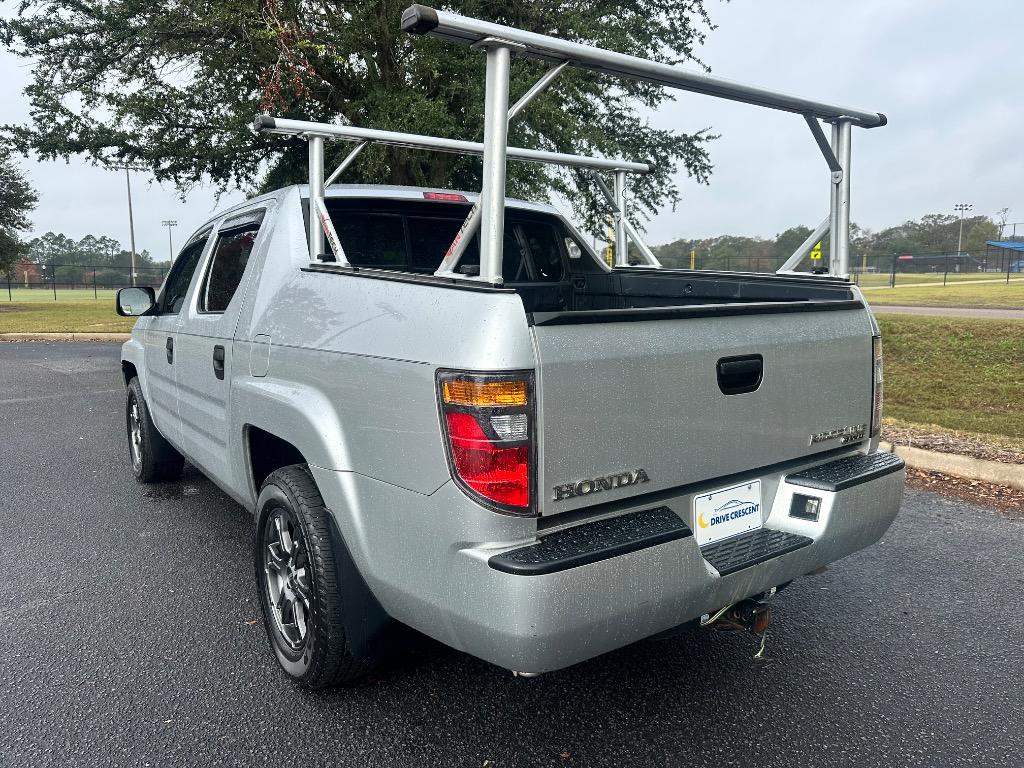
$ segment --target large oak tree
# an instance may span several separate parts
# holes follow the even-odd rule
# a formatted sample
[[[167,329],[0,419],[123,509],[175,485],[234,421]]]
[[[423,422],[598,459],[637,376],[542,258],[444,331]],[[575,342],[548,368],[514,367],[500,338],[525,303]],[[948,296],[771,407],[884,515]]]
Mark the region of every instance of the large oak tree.
[[[255,137],[248,126],[258,112],[474,140],[482,139],[484,55],[466,48],[401,33],[398,19],[410,0],[347,2],[340,0],[216,0],[155,3],[145,0],[22,0],[13,18],[0,22],[0,33],[9,47],[32,62],[31,123],[3,128],[19,149],[52,159],[82,152],[100,165],[139,164],[184,189],[206,179],[223,188],[269,188],[305,180],[305,145],[283,137]],[[642,115],[672,97],[664,89],[647,84],[616,81],[587,72],[568,71],[511,126],[510,143],[574,153],[613,155],[656,162],[657,172],[632,184],[633,207],[650,211],[679,200],[671,175],[680,165],[701,182],[709,175],[708,130],[690,133],[653,128]],[[702,0],[471,1],[445,5],[457,12],[666,62],[700,64],[693,52],[711,26]],[[481,169],[478,159],[378,147],[364,154],[343,180],[479,188]],[[509,192],[535,199],[561,193],[594,228],[598,221],[591,185],[574,173],[552,167],[510,162]],[[537,62],[517,61],[513,64],[512,99],[523,93],[544,69]],[[329,142],[329,161],[341,159],[348,146]]]
[[[6,148],[0,146],[0,275],[9,275],[13,265],[28,253],[28,245],[21,240],[20,233],[30,227],[28,215],[35,207],[38,200],[37,195],[11,157]]]

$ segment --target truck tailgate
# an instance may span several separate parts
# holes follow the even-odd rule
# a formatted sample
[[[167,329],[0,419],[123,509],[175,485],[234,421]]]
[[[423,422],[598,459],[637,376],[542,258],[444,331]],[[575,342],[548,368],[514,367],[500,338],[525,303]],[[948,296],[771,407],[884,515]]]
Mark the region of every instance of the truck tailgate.
[[[647,493],[729,476],[839,447],[845,441],[860,442],[859,427],[867,434],[872,402],[872,330],[866,309],[845,310],[579,323],[542,322],[533,327],[538,364],[539,498],[541,514],[550,515]],[[732,389],[746,389],[744,379],[755,374],[760,355],[761,381],[754,391],[725,394]],[[824,433],[849,428],[855,433],[830,437]],[[725,358],[724,380],[718,371]]]

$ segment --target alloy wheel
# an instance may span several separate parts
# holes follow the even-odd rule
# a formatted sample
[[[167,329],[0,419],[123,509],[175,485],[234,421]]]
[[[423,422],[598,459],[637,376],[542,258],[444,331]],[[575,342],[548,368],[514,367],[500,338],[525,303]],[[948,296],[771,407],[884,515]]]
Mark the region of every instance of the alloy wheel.
[[[308,633],[312,592],[307,548],[298,522],[290,512],[283,508],[277,508],[267,516],[264,538],[263,562],[268,601],[277,631],[291,651],[296,652],[303,650]]]

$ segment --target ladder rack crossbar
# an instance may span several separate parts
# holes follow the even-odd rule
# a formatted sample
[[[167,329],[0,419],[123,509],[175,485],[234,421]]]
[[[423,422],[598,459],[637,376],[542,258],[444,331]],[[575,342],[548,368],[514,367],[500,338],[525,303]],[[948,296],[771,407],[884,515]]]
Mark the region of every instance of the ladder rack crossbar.
[[[823,120],[847,119],[865,129],[886,125],[886,117],[880,113],[831,104],[684,69],[680,67],[472,18],[416,4],[406,9],[402,16],[402,27],[406,32],[430,36],[466,45],[477,45],[489,39],[500,39],[519,46],[516,55],[555,62],[568,61],[573,66],[627,79],[631,79],[784,111],[811,115]]]
[[[343,125],[338,125],[280,118],[262,115],[256,119],[253,127],[257,132],[305,137],[317,137],[399,146],[417,149],[430,149],[441,152],[479,156],[485,155],[483,143]],[[653,171],[653,164],[628,161],[623,159],[590,157],[540,150],[510,147],[506,148],[508,158],[517,160],[607,171],[625,171],[633,173],[645,174]]]

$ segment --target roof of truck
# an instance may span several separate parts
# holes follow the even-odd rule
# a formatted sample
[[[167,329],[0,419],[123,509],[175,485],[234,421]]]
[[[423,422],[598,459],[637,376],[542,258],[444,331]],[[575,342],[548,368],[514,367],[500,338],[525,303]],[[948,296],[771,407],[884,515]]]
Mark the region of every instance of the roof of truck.
[[[411,199],[424,200],[424,193],[437,192],[448,194],[458,194],[465,197],[467,202],[476,203],[480,195],[476,192],[436,188],[393,185],[353,184],[333,184],[325,190],[325,198],[367,198],[374,197],[384,199]],[[220,219],[257,202],[277,197],[288,190],[296,189],[302,197],[309,197],[308,185],[291,185],[245,200],[217,213],[193,232],[190,239],[207,229]],[[532,202],[511,198],[506,198],[507,207],[561,215],[555,207],[549,204]]]

